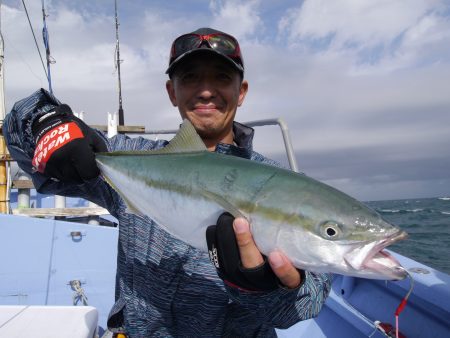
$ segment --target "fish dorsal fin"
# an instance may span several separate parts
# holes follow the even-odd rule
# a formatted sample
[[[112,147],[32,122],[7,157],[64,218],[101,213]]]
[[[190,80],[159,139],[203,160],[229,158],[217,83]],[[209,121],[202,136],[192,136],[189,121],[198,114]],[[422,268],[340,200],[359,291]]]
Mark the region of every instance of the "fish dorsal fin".
[[[109,157],[113,156],[156,155],[161,154],[182,153],[206,151],[208,150],[192,124],[189,120],[185,119],[181,125],[179,130],[172,140],[170,140],[169,144],[162,148],[154,150],[121,151],[116,151],[104,153],[97,153],[96,156],[97,161],[99,161],[103,155]]]
[[[181,125],[179,130],[172,140],[170,140],[169,144],[163,148],[151,152],[154,153],[164,154],[171,153],[194,152],[201,151],[208,151],[204,143],[189,120],[185,119]]]

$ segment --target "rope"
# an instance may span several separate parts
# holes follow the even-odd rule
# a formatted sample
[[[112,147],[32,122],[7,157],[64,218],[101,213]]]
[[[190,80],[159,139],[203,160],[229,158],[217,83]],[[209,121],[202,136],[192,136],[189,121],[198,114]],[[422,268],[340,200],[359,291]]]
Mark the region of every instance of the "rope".
[[[69,282],[71,287],[75,292],[72,298],[73,298],[73,305],[76,306],[81,301],[84,306],[88,306],[88,298],[87,298],[79,280],[73,280]]]
[[[407,303],[407,301],[411,294],[413,290],[414,286],[414,280],[411,275],[407,270],[402,268],[407,274],[407,275],[410,280],[410,289],[397,308],[395,312],[395,319],[396,323],[395,332],[396,338],[399,338],[399,316],[405,307]]]
[[[341,296],[342,301],[361,318],[374,328],[374,331],[367,337],[371,338],[376,332],[381,332],[387,337],[392,337],[399,338],[400,334],[399,327],[399,316],[402,311],[406,305],[407,301],[413,290],[414,286],[414,280],[410,273],[402,267],[398,268],[406,272],[407,276],[410,280],[410,287],[406,295],[405,295],[395,311],[395,327],[391,331],[392,327],[388,323],[389,328],[384,326],[387,323],[382,323],[377,320],[373,321],[365,316],[345,299]],[[388,332],[385,332],[387,328]]]
[[[13,316],[7,320],[1,325],[0,324],[0,329],[4,327],[4,326],[10,322],[15,318],[17,317],[31,306],[28,305],[26,306],[21,310]]]
[[[41,53],[32,25],[30,19],[25,2],[25,0],[22,0],[22,1],[25,11],[30,27],[35,43],[39,54],[40,58],[44,71],[45,75],[48,81],[47,71],[45,67]]]

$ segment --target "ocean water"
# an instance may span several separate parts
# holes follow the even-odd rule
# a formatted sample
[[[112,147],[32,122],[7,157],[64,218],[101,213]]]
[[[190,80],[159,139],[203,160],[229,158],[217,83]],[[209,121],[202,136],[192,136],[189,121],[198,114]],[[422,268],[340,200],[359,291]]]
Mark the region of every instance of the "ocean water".
[[[450,197],[435,198],[395,200],[364,202],[370,207],[380,213],[386,220],[403,229],[409,234],[408,238],[389,247],[394,251],[446,273],[450,274]]]

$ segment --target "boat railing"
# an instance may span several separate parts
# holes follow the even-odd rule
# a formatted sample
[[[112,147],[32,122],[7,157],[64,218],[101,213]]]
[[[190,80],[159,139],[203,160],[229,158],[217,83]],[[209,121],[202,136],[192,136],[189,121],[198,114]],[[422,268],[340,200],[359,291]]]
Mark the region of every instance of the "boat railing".
[[[109,214],[107,210],[96,205],[90,201],[88,207],[66,207],[66,201],[65,197],[55,195],[54,203],[54,207],[48,208],[42,208],[30,207],[30,202],[31,190],[35,188],[28,175],[22,172],[17,179],[10,179],[8,186],[9,197],[11,189],[17,189],[18,199],[17,204],[17,208],[13,209],[9,208],[6,213],[35,217],[58,217],[85,216],[97,216]],[[117,113],[108,113],[108,125],[90,125],[94,128],[107,133],[108,137],[112,137],[118,133],[140,135],[155,135],[176,134],[177,129],[145,130],[145,126],[124,126],[118,125],[118,120]],[[273,126],[279,126],[282,136],[287,159],[291,170],[298,172],[298,167],[289,132],[287,125],[282,118],[274,118],[272,119],[264,119],[245,122],[243,123],[250,127]],[[15,161],[7,154],[2,154],[0,158],[0,162],[8,162]],[[83,119],[85,113],[81,112],[76,114],[79,118]]]
[[[279,126],[283,138],[286,154],[291,170],[298,172],[298,167],[289,132],[286,122],[280,118],[274,118],[272,119],[265,119],[243,122],[243,124],[250,127],[271,126]],[[146,134],[150,134],[154,135],[163,134],[175,134],[177,131],[177,129],[169,129],[165,130],[152,130],[143,133]]]

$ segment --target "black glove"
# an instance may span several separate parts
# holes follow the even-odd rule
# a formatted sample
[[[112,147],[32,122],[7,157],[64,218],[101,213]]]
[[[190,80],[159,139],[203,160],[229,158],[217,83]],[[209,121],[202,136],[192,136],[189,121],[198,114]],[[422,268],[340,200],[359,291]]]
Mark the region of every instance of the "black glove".
[[[217,271],[220,278],[229,285],[250,291],[271,291],[277,289],[280,283],[270,266],[266,257],[263,254],[264,263],[257,267],[250,269],[244,268],[241,263],[240,254],[232,224],[233,224],[234,218],[230,213],[224,213],[217,219],[217,225],[212,225],[207,228],[206,235],[209,256]]]
[[[35,121],[32,127],[32,132],[35,139],[36,146],[32,162],[33,166],[37,171],[46,175],[60,180],[66,182],[82,183],[83,181],[97,177],[100,173],[95,160],[94,152],[106,152],[107,148],[103,139],[92,129],[81,120],[74,116],[70,107],[65,104],[61,104],[52,111],[44,115]]]

